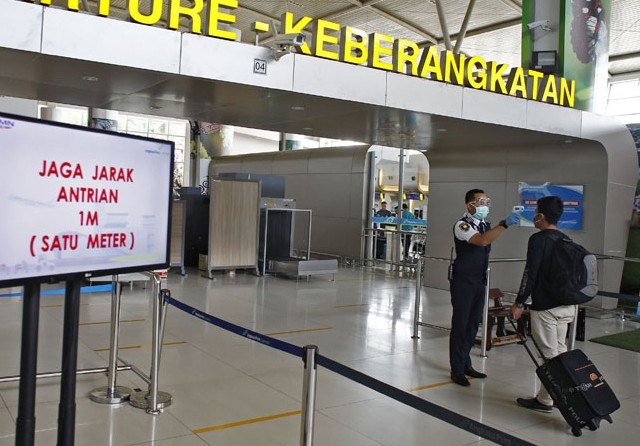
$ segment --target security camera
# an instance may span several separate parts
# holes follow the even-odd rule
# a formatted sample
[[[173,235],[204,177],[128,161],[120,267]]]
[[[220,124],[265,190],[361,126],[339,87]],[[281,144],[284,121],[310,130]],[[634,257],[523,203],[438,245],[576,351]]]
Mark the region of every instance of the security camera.
[[[540,28],[544,31],[551,31],[550,22],[549,20],[541,20],[533,22],[527,24],[528,29],[530,30],[534,30],[538,28]]]
[[[300,47],[306,42],[306,38],[304,34],[299,34],[293,33],[291,34],[284,34],[276,35],[273,41],[273,44],[278,47],[284,48],[291,47]]]
[[[306,38],[304,34],[298,34],[293,33],[289,34],[279,34],[275,36],[271,44],[274,50],[274,57],[277,62],[282,56],[283,56],[292,52],[296,48],[302,46],[306,42]]]

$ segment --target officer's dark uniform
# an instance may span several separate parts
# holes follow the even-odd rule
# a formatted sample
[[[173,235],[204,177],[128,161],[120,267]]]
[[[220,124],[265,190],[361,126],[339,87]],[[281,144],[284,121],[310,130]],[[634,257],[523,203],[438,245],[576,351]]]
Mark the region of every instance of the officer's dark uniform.
[[[453,308],[452,325],[450,336],[450,358],[451,370],[453,374],[462,374],[472,368],[470,357],[470,352],[474,342],[482,315],[485,296],[486,272],[488,265],[490,245],[485,247],[474,245],[467,241],[477,233],[483,233],[490,229],[490,223],[479,220],[466,213],[464,217],[455,223],[454,230],[454,240],[456,252],[456,258],[453,265],[453,272],[450,282],[451,299]]]

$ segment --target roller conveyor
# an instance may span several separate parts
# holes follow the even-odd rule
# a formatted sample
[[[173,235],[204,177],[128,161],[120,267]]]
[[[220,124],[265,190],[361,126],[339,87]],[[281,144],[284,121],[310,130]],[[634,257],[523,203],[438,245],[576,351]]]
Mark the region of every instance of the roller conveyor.
[[[311,260],[307,260],[292,258],[282,258],[280,259],[274,259],[270,261],[270,270],[276,274],[282,274],[297,277],[304,276],[330,274],[332,275],[332,280],[335,280],[335,274],[337,273],[338,263],[336,259]]]

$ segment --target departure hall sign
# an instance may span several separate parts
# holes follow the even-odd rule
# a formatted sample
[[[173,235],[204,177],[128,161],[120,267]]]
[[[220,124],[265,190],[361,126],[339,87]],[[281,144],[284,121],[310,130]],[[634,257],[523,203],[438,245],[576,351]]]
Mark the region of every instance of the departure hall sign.
[[[293,34],[311,31],[311,37],[295,50],[299,53],[359,65],[365,65],[370,67],[516,97],[570,107],[575,107],[575,81],[529,69],[518,67],[509,69],[509,65],[485,61],[481,56],[469,56],[448,51],[440,51],[433,45],[422,48],[415,42],[378,33],[366,33],[358,29],[329,21],[305,16],[297,19],[291,12],[282,15],[279,33]],[[236,40],[236,33],[223,25],[235,24],[236,18],[231,12],[238,7],[238,0],[193,0],[191,5],[183,6],[180,0],[170,0],[167,6],[163,0],[151,0],[151,8],[141,11],[141,0],[128,0],[128,13],[131,20],[140,24],[155,25],[165,16],[170,29],[178,30],[181,18],[190,19],[190,32],[230,40]],[[108,17],[111,13],[111,0],[98,0],[98,15]],[[252,28],[258,33],[273,31],[268,23],[255,21]],[[67,0],[67,8],[78,12],[80,0]],[[40,0],[40,4],[50,5],[52,0]]]

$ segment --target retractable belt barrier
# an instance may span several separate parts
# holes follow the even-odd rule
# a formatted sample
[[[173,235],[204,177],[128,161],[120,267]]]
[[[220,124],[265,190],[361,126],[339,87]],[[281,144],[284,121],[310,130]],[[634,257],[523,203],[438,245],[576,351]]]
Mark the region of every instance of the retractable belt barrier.
[[[603,291],[599,290],[597,294],[598,295],[600,296],[613,298],[620,299],[625,299],[637,301],[640,301],[640,296],[634,295],[625,294]]]
[[[196,309],[175,299],[167,295],[165,298],[165,302],[179,309],[211,324],[249,339],[274,348],[298,357],[302,358],[303,349],[297,346],[259,333],[242,327],[226,321]]]
[[[331,371],[422,412],[456,427],[486,439],[502,445],[525,446],[533,446],[533,444],[442,407],[376,379],[328,358],[318,354],[316,358],[316,364],[320,365]],[[226,321],[201,311],[177,300],[171,296],[165,295],[165,302],[200,319],[218,327],[262,344],[282,351],[303,359],[303,348],[259,333],[242,327]]]

